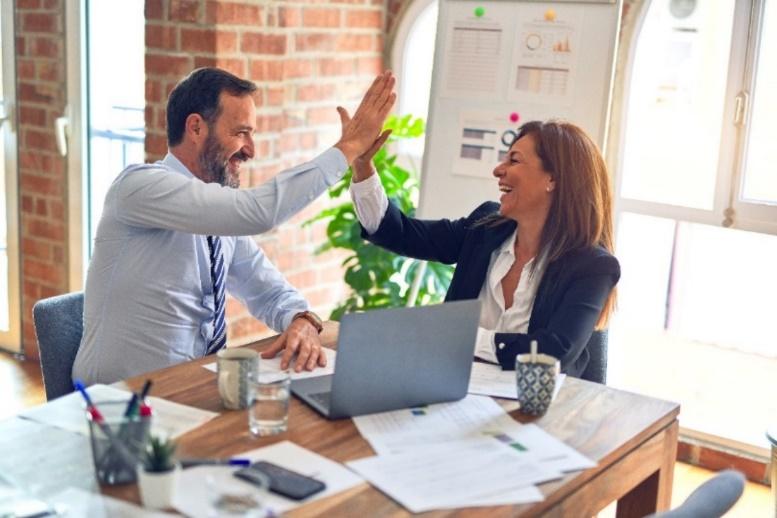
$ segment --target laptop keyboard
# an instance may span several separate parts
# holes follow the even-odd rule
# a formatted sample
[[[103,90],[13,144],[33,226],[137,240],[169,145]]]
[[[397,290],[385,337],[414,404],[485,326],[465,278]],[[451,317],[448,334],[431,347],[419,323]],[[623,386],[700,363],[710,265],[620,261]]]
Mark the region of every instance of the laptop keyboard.
[[[330,404],[331,394],[331,390],[326,392],[314,393],[309,393],[309,397],[314,400],[318,403],[325,408],[329,408]]]

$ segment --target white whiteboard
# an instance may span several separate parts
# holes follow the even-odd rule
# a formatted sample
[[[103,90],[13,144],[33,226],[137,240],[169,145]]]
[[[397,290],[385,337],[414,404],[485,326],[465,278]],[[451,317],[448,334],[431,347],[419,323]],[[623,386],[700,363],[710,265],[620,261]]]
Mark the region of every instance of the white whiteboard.
[[[530,120],[560,118],[582,126],[601,148],[605,140],[622,0],[557,1],[553,2],[498,0],[480,2],[465,0],[440,0],[432,83],[418,214],[421,218],[463,217],[484,201],[498,199],[499,193],[492,172],[507,147],[501,142],[502,133]]]

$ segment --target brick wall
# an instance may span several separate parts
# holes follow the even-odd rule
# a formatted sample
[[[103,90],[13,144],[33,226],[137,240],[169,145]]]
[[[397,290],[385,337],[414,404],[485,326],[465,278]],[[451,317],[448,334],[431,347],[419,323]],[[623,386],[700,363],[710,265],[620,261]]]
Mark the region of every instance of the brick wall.
[[[383,68],[384,22],[386,16],[384,0],[260,0],[236,2],[193,0],[146,0],[146,152],[148,161],[158,159],[166,152],[165,127],[165,99],[177,81],[196,66],[218,66],[257,83],[257,155],[243,181],[244,186],[258,185],[283,169],[303,162],[335,143],[339,135],[339,118],[334,108],[340,103],[352,109],[371,80]],[[314,257],[313,249],[324,241],[325,229],[321,223],[303,228],[303,222],[329,204],[328,198],[324,196],[301,214],[277,229],[258,237],[258,242],[279,268],[322,315],[327,316],[334,305],[345,297],[346,288],[342,281],[341,254],[334,252]],[[250,316],[236,300],[228,302],[229,337],[232,343],[241,343],[263,335],[267,330]]]
[[[33,304],[39,299],[68,291],[66,200],[66,160],[57,153],[54,129],[54,120],[63,114],[65,105],[65,65],[64,0],[17,0],[15,18],[17,64],[18,130],[18,163],[19,167],[22,316],[22,339],[25,352],[31,359],[37,359],[38,355],[31,313]]]

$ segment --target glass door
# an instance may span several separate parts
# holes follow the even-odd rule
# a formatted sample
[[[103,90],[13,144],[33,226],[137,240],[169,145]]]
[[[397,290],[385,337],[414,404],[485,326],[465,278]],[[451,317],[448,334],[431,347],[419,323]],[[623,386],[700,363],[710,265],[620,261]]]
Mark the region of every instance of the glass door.
[[[124,0],[120,3],[91,0],[80,0],[68,14],[68,33],[79,36],[70,40],[79,43],[70,46],[68,56],[69,94],[69,170],[82,172],[71,176],[70,197],[82,201],[71,205],[71,234],[80,245],[73,243],[71,247],[71,284],[74,290],[82,287],[86,268],[93,249],[93,241],[102,211],[105,195],[113,180],[127,165],[144,162],[145,58],[145,31],[144,0]],[[114,20],[123,20],[118,25]]]
[[[19,253],[16,150],[15,95],[13,17],[13,3],[3,1],[0,7],[0,40],[2,47],[0,70],[0,348],[16,353],[21,353],[20,326]]]

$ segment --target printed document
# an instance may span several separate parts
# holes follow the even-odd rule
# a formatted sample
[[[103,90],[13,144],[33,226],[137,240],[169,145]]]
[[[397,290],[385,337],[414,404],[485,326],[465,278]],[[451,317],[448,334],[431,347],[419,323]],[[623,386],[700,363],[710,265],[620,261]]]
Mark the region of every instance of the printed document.
[[[324,367],[318,367],[312,371],[307,371],[295,372],[292,368],[291,373],[292,380],[316,377],[327,375],[331,375],[334,373],[336,358],[336,351],[328,348],[321,348],[325,354],[327,359],[327,365]],[[274,358],[270,359],[259,358],[263,369],[266,368],[280,372],[281,355],[280,354]],[[202,365],[207,370],[217,373],[217,362],[210,363]]]
[[[500,366],[479,362],[473,362],[468,391],[468,393],[492,396],[507,399],[517,399],[517,393],[515,371],[503,371]],[[557,378],[553,396],[554,401],[562,386],[566,375],[561,373]]]
[[[153,412],[152,429],[153,434],[169,436],[176,438],[216,417],[217,413],[203,410],[156,397],[147,397]],[[20,412],[19,416],[28,419],[89,436],[89,431],[83,398],[79,393],[75,392],[44,404],[36,406]],[[132,396],[130,392],[107,385],[95,384],[86,389],[92,400],[99,409],[101,402],[111,401],[128,402]]]
[[[364,482],[362,478],[342,465],[289,441],[284,441],[265,447],[235,455],[242,458],[248,458],[253,462],[264,460],[322,481],[326,484],[326,489],[301,502],[295,501],[273,493],[269,493],[233,475],[237,468],[226,466],[201,466],[183,470],[180,474],[174,506],[179,512],[194,518],[216,516],[220,516],[219,511],[214,509],[215,501],[221,497],[242,498],[254,498],[278,515],[306,503],[330,496],[358,485]]]
[[[561,473],[547,468],[542,464],[500,443],[484,439],[472,439],[451,444],[451,448],[435,448],[394,455],[377,456],[346,463],[353,469],[366,478],[369,482],[413,512],[420,512],[443,508],[474,506],[515,504],[538,500],[538,491],[531,485],[562,477]]]

